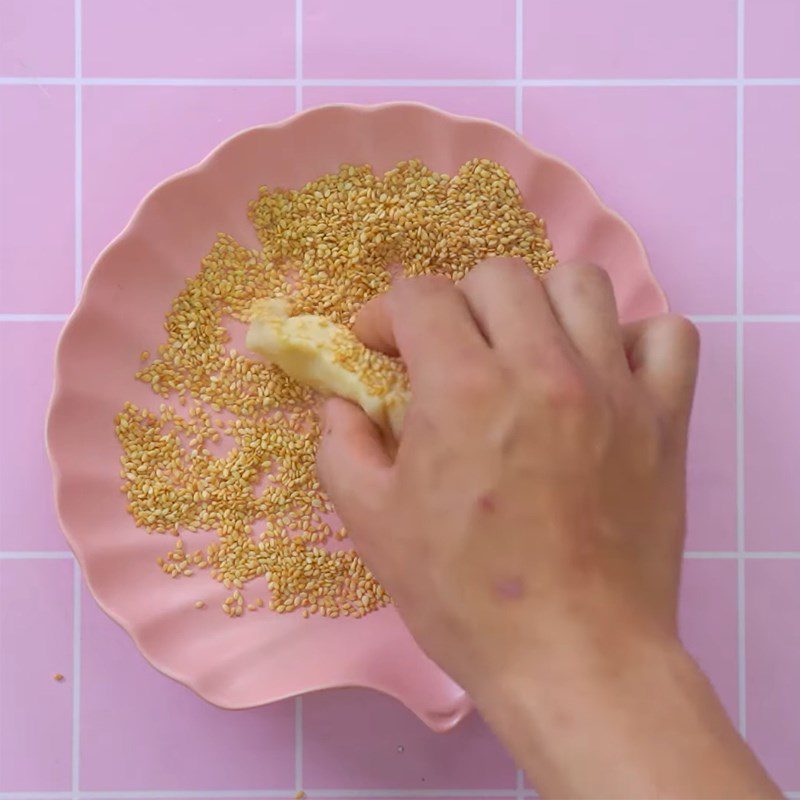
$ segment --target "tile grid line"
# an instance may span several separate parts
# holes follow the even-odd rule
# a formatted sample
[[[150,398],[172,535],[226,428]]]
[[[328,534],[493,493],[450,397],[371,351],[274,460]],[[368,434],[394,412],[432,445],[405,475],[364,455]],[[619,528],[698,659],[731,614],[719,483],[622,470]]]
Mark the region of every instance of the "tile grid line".
[[[646,87],[688,87],[789,86],[800,86],[800,77],[772,78],[567,78],[560,79],[502,78],[492,79],[448,78],[406,79],[350,78],[342,77],[329,79],[302,78],[302,86],[325,87],[449,87],[456,88],[507,87],[568,88],[572,87],[621,88]],[[54,77],[50,76],[32,77],[0,76],[0,85],[51,85],[114,86],[176,86],[223,87],[298,87],[296,78],[268,78],[154,77]]]
[[[29,791],[0,792],[0,800],[238,800],[242,798],[287,800],[294,793],[292,789],[249,790],[176,790],[84,791],[76,793],[61,791],[47,791],[43,792]],[[328,798],[339,800],[365,800],[418,798],[422,800],[471,798],[485,800],[487,796],[517,800],[517,790],[490,789],[445,789],[433,790],[397,789],[328,789],[308,790],[304,796],[310,800]],[[524,799],[536,797],[536,793],[529,789],[521,793]]]
[[[86,791],[74,794],[62,791],[37,792],[33,791],[0,792],[0,800],[238,800],[242,798],[287,800],[287,790],[264,789],[260,790],[228,790],[212,791],[192,790]],[[488,796],[515,800],[517,791],[505,789],[485,789],[409,790],[353,789],[347,790],[309,790],[305,796],[311,800],[315,798],[335,798],[339,800],[377,800],[381,798],[418,798],[422,800],[433,800],[437,798],[449,798],[453,800],[460,798],[477,798],[484,800]],[[782,794],[791,800],[800,800],[800,791],[789,791]],[[537,797],[535,791],[528,789],[521,794],[524,799]]]
[[[745,528],[745,464],[744,419],[744,197],[744,80],[745,0],[737,0],[737,27],[736,146],[736,313],[736,416],[736,478],[737,514],[736,518],[737,552],[737,626],[738,728],[741,735],[746,736],[747,728],[746,643]]]
[[[72,607],[73,619],[72,642],[73,653],[72,664],[72,716],[71,777],[71,784],[73,800],[79,796],[80,777],[80,751],[81,731],[80,727],[81,713],[82,655],[82,638],[81,634],[82,620],[81,594],[82,590],[81,571],[77,560],[73,559],[73,600]]]
[[[523,0],[515,0],[515,74],[514,97],[514,112],[515,130],[519,135],[523,135],[523,93],[522,89],[524,48],[523,43],[523,17],[524,11]]]
[[[74,300],[78,301],[82,288],[82,254],[83,153],[82,131],[83,127],[82,112],[82,0],[74,0],[74,65],[75,77],[74,100],[75,127],[74,132],[75,139],[74,234]],[[73,651],[71,751],[71,787],[73,798],[77,798],[80,788],[81,700],[82,639],[81,634],[81,572],[77,560],[73,560],[73,601],[72,608],[73,618],[72,645]]]
[[[302,796],[304,780],[304,741],[303,718],[303,698],[300,694],[294,701],[294,775],[295,791],[298,796]],[[304,59],[303,46],[303,0],[295,0],[295,113],[300,113],[303,109],[303,63]]]
[[[74,182],[74,216],[74,298],[76,303],[80,295],[82,286],[82,196],[83,150],[82,133],[83,123],[82,114],[82,0],[74,0],[74,67],[75,75],[74,98]]]

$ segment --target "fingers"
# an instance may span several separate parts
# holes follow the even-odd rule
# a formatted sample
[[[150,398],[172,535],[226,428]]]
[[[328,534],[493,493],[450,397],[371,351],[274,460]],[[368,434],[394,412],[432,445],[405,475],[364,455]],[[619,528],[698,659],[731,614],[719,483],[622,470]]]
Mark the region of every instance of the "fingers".
[[[443,277],[422,276],[396,281],[391,290],[365,306],[356,321],[355,332],[369,346],[389,352],[399,352],[407,367],[413,391],[437,390],[446,381],[451,367],[481,360],[488,354],[489,348],[473,316],[466,298],[453,282]]]
[[[677,315],[662,315],[626,325],[623,330],[625,346],[630,367],[636,379],[640,380],[669,415],[688,423],[695,387],[699,354],[699,334],[694,325],[684,318]]]
[[[536,353],[558,342],[566,341],[554,314],[542,283],[525,263],[518,259],[497,257],[489,259],[476,266],[458,285],[467,298],[471,309],[489,343],[496,349],[518,355],[525,363],[533,365],[537,362]]]
[[[394,356],[398,355],[397,345],[392,327],[392,320],[388,300],[388,293],[384,292],[368,301],[358,313],[353,326],[353,330],[357,337],[369,348]]]
[[[628,371],[616,304],[611,281],[605,271],[593,265],[574,263],[559,265],[545,277],[545,285],[553,311],[577,351],[602,375],[609,374],[618,375]]]
[[[331,498],[336,509],[346,526],[350,527],[372,503],[376,502],[383,496],[388,482],[391,460],[385,447],[379,430],[358,406],[340,398],[330,398],[325,405],[323,415],[323,434],[317,456],[317,467],[320,483]]]

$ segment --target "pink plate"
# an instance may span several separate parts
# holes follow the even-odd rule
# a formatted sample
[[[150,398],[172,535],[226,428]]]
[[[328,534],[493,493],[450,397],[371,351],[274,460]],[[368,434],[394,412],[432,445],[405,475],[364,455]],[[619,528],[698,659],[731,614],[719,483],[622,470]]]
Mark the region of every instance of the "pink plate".
[[[568,165],[533,148],[507,129],[483,120],[459,117],[417,104],[399,103],[368,107],[338,105],[307,111],[280,124],[251,128],[226,141],[198,165],[169,179],[146,197],[123,233],[103,252],[88,277],[81,300],[65,327],[58,349],[55,383],[47,434],[61,524],[97,601],[132,637],[152,664],[218,706],[241,709],[328,687],[365,686],[398,698],[434,730],[448,730],[467,714],[471,706],[466,694],[419,651],[393,608],[357,620],[313,618],[257,612],[233,621],[215,609],[228,593],[223,586],[202,577],[169,581],[154,564],[169,543],[160,535],[148,535],[133,524],[119,489],[119,448],[112,421],[125,400],[152,406],[153,396],[146,384],[133,380],[142,349],[155,350],[162,341],[164,315],[187,276],[195,273],[219,230],[231,234],[248,247],[258,245],[245,213],[260,185],[298,187],[344,163],[370,163],[382,172],[404,159],[419,158],[432,169],[453,174],[464,161],[483,156],[504,164],[519,184],[527,206],[545,218],[558,259],[586,259],[604,266],[612,277],[622,317],[629,320],[665,311],[666,301],[649,268],[645,251],[631,227],[601,203],[587,182]],[[211,607],[201,614],[193,606],[200,597]]]

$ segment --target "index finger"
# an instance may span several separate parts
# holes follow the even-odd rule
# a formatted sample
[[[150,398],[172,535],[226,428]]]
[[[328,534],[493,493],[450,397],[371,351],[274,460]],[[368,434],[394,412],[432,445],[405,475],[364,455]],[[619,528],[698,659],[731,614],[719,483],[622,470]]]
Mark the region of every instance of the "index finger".
[[[399,355],[392,325],[390,311],[387,304],[388,292],[384,292],[368,301],[359,311],[354,321],[353,332],[368,348],[379,351],[391,356]]]
[[[439,276],[418,276],[397,280],[389,291],[368,303],[356,319],[354,330],[367,346],[393,354],[399,354],[406,364],[413,389],[426,385],[440,386],[446,380],[454,365],[482,359],[489,353],[489,347],[472,314],[467,298],[449,279]]]

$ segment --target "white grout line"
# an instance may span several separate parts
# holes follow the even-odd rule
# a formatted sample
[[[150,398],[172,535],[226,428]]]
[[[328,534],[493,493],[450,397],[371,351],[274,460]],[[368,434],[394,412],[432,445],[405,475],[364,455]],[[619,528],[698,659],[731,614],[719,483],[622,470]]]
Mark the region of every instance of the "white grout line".
[[[74,124],[74,164],[75,176],[74,195],[75,213],[74,226],[74,299],[77,301],[81,294],[83,278],[82,271],[82,215],[83,193],[82,187],[83,179],[82,131],[83,127],[82,110],[82,0],[74,0],[74,67],[75,71],[74,110],[75,117]]]
[[[68,314],[28,314],[22,313],[18,314],[12,313],[4,313],[0,315],[0,322],[39,322],[66,321]]]
[[[515,5],[515,94],[514,107],[515,129],[518,134],[522,135],[523,131],[523,88],[522,84],[523,76],[523,57],[524,53],[523,42],[523,0],[516,0]]]
[[[304,776],[303,772],[304,762],[303,718],[303,698],[301,694],[295,698],[295,761],[294,768],[295,792],[300,794],[303,790]]]
[[[300,112],[303,107],[303,0],[295,0],[295,77],[294,81],[295,91],[295,113]]]
[[[132,800],[156,798],[160,800],[168,800],[172,798],[179,800],[183,798],[201,800],[208,799],[224,800],[228,798],[252,798],[256,800],[263,798],[280,798],[286,800],[295,793],[291,790],[271,790],[184,790],[102,791],[87,791],[78,793],[79,800]]]
[[[83,277],[82,262],[83,258],[82,215],[83,200],[82,83],[82,0],[74,0],[74,60],[75,80],[74,97],[75,175],[74,198],[74,298],[77,302],[82,290]],[[80,784],[80,771],[81,661],[81,575],[78,563],[73,560],[73,670],[71,774],[71,788],[74,796],[79,790]]]
[[[72,551],[0,551],[0,560],[68,560],[73,558]]]
[[[733,87],[741,85],[750,86],[800,86],[800,77],[794,78],[699,78],[653,79],[648,78],[606,79],[577,78],[573,79],[523,79],[519,81],[515,78],[481,79],[402,79],[358,78],[302,79],[303,86],[318,86],[345,87],[349,86],[404,87],[514,87],[519,83],[524,87],[556,88],[583,87]],[[124,86],[294,87],[298,84],[296,78],[267,78],[115,77],[85,77],[78,79],[71,77],[30,77],[0,76],[0,85],[57,85]]]
[[[736,324],[736,423],[737,549],[740,557],[737,566],[737,634],[738,700],[738,728],[742,736],[746,736],[747,703],[746,662],[746,639],[745,536],[745,480],[744,397],[744,161],[744,72],[745,0],[737,0],[737,76],[736,99],[736,310],[738,318]]]
[[[743,558],[747,560],[768,560],[772,559],[777,560],[785,560],[800,559],[800,551],[769,551],[767,552],[746,552],[742,553]]]
[[[737,78],[663,78],[659,79],[639,78],[577,78],[575,79],[525,79],[521,82],[525,86],[541,88],[577,87],[617,88],[658,87],[731,87],[737,85]]]
[[[515,799],[517,795],[516,790],[503,789],[499,790],[488,789],[484,790],[466,789],[458,790],[454,789],[438,790],[405,790],[401,789],[393,790],[346,790],[327,789],[323,790],[308,790],[305,795],[309,798],[345,798],[349,800],[359,800],[363,798],[370,800],[380,798],[420,798],[424,800],[431,798],[480,798],[484,800],[488,797],[509,798]]]
[[[69,792],[59,791],[43,791],[0,792],[0,800],[87,800],[230,800],[249,798],[256,800],[271,798],[286,800],[294,794],[293,790],[263,789],[259,790],[166,790],[98,791]],[[321,789],[307,791],[305,796],[309,798],[342,798],[346,800],[389,798],[418,798],[425,800],[436,798],[478,798],[495,797],[516,799],[517,790],[501,789],[453,789],[435,790],[373,789]],[[521,795],[526,798],[536,796],[534,790],[525,790]],[[800,798],[800,793],[790,793],[786,796]]]
[[[683,553],[683,559],[700,560],[735,560],[740,558],[738,551],[692,551],[688,550]]]
[[[687,559],[702,560],[794,560],[800,559],[800,550],[795,551],[696,551],[686,550],[682,556]]]
[[[80,728],[81,710],[81,648],[82,638],[81,634],[82,618],[81,596],[82,586],[80,568],[77,561],[73,561],[73,633],[72,644],[73,648],[72,681],[73,690],[72,729],[72,748],[71,752],[72,768],[71,784],[73,793],[79,793],[80,777],[80,740],[81,732]]]
[[[72,800],[73,796],[71,792],[58,791],[44,792],[27,791],[23,792],[0,792],[0,800]]]
[[[800,322],[800,314],[701,314],[695,315],[691,314],[687,317],[694,322],[703,323],[736,323],[740,321],[744,323],[796,323]]]
[[[261,87],[294,87],[296,83],[296,78],[209,78],[175,77],[152,78],[146,77],[113,77],[109,78],[99,77],[85,77],[81,80],[84,85],[97,86],[159,86],[182,87],[232,87],[236,88]]]

